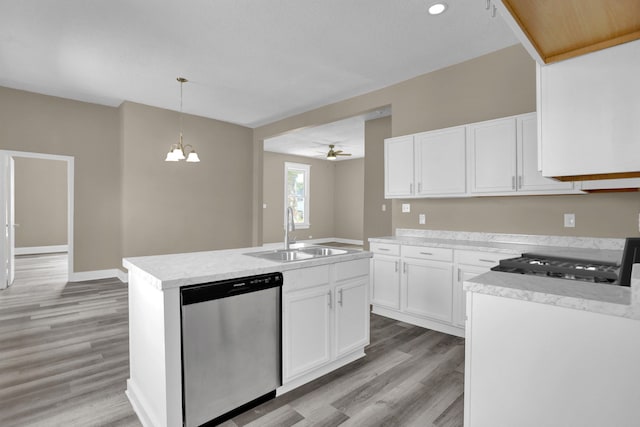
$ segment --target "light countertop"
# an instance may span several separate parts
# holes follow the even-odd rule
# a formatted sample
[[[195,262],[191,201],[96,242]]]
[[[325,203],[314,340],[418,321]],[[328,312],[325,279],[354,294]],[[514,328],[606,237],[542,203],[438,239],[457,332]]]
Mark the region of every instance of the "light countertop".
[[[348,250],[346,254],[312,258],[312,259],[289,262],[277,262],[246,255],[247,253],[265,251],[264,247],[248,248],[162,255],[123,258],[123,266],[129,270],[144,274],[146,282],[157,288],[162,290],[190,285],[268,273],[291,270],[366,258],[370,258],[372,253],[358,250]]]

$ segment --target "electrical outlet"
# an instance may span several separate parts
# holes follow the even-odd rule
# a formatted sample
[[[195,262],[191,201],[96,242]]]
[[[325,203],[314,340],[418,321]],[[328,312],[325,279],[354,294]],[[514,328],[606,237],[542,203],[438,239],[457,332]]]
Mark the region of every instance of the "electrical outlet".
[[[266,209],[267,208],[267,204],[265,203],[263,203],[263,209]]]
[[[423,225],[426,224],[426,214],[419,214],[419,224]]]
[[[564,227],[569,228],[574,228],[575,226],[575,214],[571,213],[565,213],[564,216]]]
[[[402,206],[402,213],[410,213],[410,204],[407,203],[403,203]]]

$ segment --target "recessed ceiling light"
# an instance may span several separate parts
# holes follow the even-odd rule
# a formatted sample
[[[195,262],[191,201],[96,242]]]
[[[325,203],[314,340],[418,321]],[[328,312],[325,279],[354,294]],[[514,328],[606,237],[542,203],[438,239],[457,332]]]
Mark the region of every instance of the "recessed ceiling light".
[[[429,6],[428,10],[429,14],[434,15],[438,15],[444,12],[447,8],[447,7],[446,3],[435,3],[430,6]]]

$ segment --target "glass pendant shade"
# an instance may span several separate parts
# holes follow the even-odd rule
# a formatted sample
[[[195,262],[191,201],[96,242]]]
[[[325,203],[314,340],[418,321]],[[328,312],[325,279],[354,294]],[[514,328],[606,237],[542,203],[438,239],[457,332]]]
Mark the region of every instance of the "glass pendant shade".
[[[174,149],[173,148],[172,155],[178,160],[184,160],[185,158],[185,156],[182,150],[178,147]]]
[[[193,151],[189,153],[186,160],[188,162],[200,162],[200,160],[197,153],[194,151]]]

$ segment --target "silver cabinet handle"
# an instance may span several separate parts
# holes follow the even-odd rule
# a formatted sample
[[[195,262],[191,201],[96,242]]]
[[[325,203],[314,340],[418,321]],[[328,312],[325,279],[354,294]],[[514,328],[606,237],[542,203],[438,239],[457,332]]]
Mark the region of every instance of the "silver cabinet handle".
[[[491,0],[486,0],[486,4],[485,9],[488,10],[490,9],[491,4]]]
[[[411,182],[410,187],[410,191],[408,192],[412,194],[413,192],[413,185]]]
[[[328,293],[328,307],[331,308],[332,308],[332,293],[330,290]]]
[[[390,249],[386,248],[379,248],[376,250],[383,251],[390,251]]]
[[[343,289],[340,289],[339,292],[339,297],[338,302],[340,306],[343,306]]]
[[[403,264],[403,273],[405,273],[406,275],[407,269],[407,264],[405,261]]]
[[[398,261],[395,261],[395,272],[398,272]]]
[[[421,191],[421,184],[419,181],[418,186],[418,193],[422,192]]]
[[[519,176],[518,177],[518,188],[521,189],[523,185],[523,176],[521,175]]]
[[[496,264],[497,262],[498,261],[487,259],[479,259],[480,262],[483,262]]]
[[[462,281],[461,280],[461,270],[462,269],[458,268],[458,282]]]
[[[516,188],[516,177],[514,176],[512,176],[512,189],[515,190]]]
[[[425,255],[432,256],[433,254],[434,253],[426,252],[420,252],[421,255]]]
[[[495,5],[493,5],[492,10],[491,17],[494,18],[496,17],[496,13],[497,9]]]

